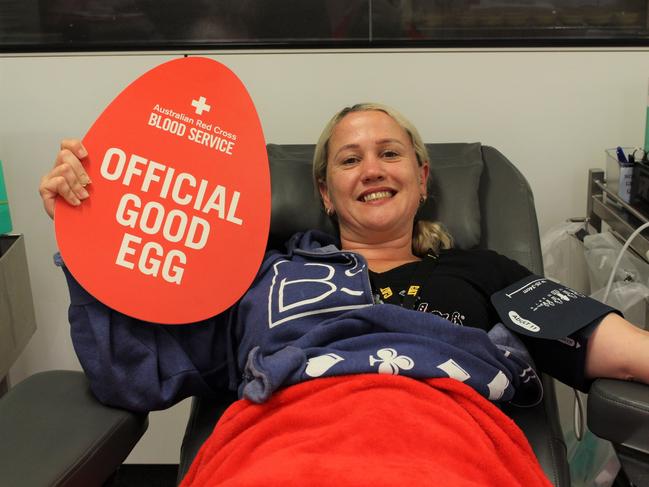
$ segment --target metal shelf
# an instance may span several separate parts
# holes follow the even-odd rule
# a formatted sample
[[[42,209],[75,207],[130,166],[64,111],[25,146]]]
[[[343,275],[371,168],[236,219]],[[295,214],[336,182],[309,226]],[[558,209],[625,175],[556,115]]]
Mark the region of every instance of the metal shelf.
[[[602,232],[602,223],[606,223],[617,237],[623,242],[642,224],[648,222],[649,218],[624,201],[606,186],[604,171],[600,169],[590,169],[588,180],[588,195],[587,212],[589,223],[597,232]],[[630,246],[640,257],[649,263],[649,228],[640,234],[631,242]]]

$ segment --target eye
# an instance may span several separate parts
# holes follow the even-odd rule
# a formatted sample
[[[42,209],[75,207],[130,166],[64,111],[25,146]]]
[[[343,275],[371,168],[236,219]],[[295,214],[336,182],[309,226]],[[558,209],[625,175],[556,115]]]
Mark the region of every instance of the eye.
[[[393,159],[397,158],[401,154],[395,150],[391,149],[387,149],[382,152],[382,157],[389,159]]]
[[[349,165],[357,163],[359,160],[360,159],[356,156],[346,156],[342,158],[340,162],[341,165]]]

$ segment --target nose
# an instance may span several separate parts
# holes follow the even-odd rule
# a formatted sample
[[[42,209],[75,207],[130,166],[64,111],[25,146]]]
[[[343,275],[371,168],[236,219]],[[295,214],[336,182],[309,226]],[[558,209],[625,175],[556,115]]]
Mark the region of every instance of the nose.
[[[364,157],[361,163],[361,180],[365,183],[384,180],[385,175],[384,168],[381,159],[373,155],[369,155]]]

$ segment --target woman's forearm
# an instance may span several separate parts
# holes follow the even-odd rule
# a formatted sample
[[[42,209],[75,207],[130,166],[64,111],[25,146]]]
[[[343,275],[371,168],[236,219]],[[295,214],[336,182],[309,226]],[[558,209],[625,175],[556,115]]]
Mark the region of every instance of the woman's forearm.
[[[602,321],[589,338],[586,361],[586,375],[590,378],[603,377],[637,381],[649,384],[649,332],[635,326],[617,314],[609,314]]]

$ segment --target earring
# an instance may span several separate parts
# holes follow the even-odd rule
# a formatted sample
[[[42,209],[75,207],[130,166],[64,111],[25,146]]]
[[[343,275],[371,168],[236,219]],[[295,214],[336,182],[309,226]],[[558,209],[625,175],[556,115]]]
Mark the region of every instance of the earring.
[[[325,213],[328,215],[326,216],[332,217],[336,211],[332,208],[327,207],[326,209],[325,207]]]
[[[427,199],[425,195],[422,194],[420,197],[419,201],[420,205],[423,205],[425,203],[426,199]]]

